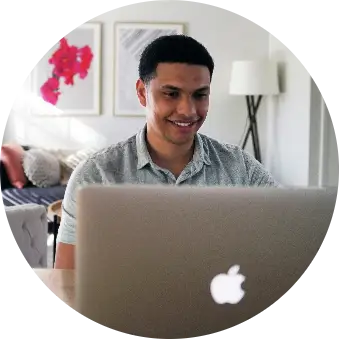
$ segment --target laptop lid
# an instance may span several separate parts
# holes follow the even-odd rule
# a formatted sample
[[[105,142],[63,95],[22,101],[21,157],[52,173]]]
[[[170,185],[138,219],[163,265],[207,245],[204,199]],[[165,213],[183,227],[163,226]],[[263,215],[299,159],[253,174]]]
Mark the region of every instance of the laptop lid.
[[[104,187],[92,185],[78,191],[78,209],[76,257],[76,308],[81,314],[103,325],[119,331],[139,336],[159,338],[180,338],[206,335],[229,328],[247,320],[261,312],[274,303],[294,285],[310,264],[320,247],[325,236],[333,214],[337,190],[311,189],[283,189],[207,187],[137,186],[129,185]]]

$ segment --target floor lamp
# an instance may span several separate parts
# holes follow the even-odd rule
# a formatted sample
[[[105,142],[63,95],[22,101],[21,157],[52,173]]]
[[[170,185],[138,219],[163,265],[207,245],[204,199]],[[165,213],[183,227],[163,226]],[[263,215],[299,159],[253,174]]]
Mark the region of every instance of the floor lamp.
[[[257,122],[257,113],[262,101],[263,96],[276,95],[279,93],[277,65],[269,60],[260,60],[258,61],[234,61],[232,64],[230,86],[229,91],[231,95],[238,95],[245,96],[246,101],[249,124],[244,140],[241,146],[245,149],[249,136],[251,135],[253,144],[254,156],[260,162],[262,161],[261,156],[260,146]]]

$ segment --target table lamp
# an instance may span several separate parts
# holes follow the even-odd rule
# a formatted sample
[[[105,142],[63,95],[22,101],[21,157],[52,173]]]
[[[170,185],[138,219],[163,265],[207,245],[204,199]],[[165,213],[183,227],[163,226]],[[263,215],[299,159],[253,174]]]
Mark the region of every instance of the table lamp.
[[[253,144],[254,154],[256,159],[261,163],[261,156],[259,139],[256,116],[263,96],[273,95],[277,95],[279,92],[278,75],[277,64],[269,60],[252,60],[248,61],[234,61],[232,64],[229,92],[232,95],[240,95],[245,96],[246,100],[249,122],[249,126],[242,144],[242,148],[244,149],[251,133]]]

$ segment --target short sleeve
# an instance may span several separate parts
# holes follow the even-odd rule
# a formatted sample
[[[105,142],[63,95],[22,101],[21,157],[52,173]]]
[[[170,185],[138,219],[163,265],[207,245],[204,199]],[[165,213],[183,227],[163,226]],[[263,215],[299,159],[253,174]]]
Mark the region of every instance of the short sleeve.
[[[76,199],[77,191],[79,188],[89,184],[96,183],[102,183],[100,177],[95,165],[89,160],[85,160],[77,166],[70,176],[66,189],[64,197],[62,204],[62,212],[61,221],[57,237],[57,243],[62,242],[62,243],[75,245],[76,241],[76,206],[77,204]]]
[[[281,184],[273,178],[273,176],[266,170],[264,166],[251,155],[248,153],[244,151],[243,154],[249,178],[250,187],[251,186],[274,187],[281,187]]]

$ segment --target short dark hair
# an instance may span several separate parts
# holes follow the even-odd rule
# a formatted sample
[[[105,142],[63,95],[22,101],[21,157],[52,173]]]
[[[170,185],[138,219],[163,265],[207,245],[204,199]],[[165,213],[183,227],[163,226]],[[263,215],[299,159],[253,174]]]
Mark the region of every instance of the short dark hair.
[[[156,76],[156,70],[159,63],[183,63],[193,65],[205,66],[209,69],[211,80],[213,74],[214,66],[214,62],[211,56],[205,47],[199,42],[191,37],[184,35],[165,35],[167,36],[162,36],[152,41],[143,51],[141,55],[138,69],[139,73],[139,78],[146,84]]]

